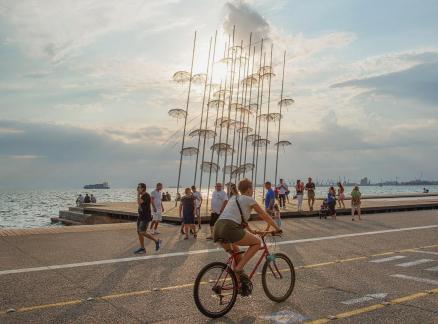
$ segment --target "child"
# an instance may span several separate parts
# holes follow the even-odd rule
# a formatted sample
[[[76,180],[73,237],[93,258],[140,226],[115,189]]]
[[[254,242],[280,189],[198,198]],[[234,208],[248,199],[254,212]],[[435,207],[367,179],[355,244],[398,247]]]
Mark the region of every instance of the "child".
[[[282,225],[281,219],[279,205],[277,203],[273,205],[275,206],[274,207],[273,218],[278,227],[281,228],[281,223]]]
[[[195,223],[195,199],[190,188],[185,188],[185,195],[181,199],[179,211],[180,217],[183,219],[185,235],[185,240],[189,239],[189,227],[191,230],[195,239],[197,237]]]

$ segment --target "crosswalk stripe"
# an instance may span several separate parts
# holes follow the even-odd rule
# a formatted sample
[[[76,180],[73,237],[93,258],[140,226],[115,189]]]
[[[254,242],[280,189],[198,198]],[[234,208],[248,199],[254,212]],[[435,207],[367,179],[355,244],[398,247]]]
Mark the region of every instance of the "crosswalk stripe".
[[[418,259],[420,260],[416,260],[399,264],[395,265],[397,266],[402,267],[409,267],[418,265],[434,261],[435,260],[429,259]]]
[[[380,263],[387,262],[395,260],[397,260],[401,259],[406,258],[406,256],[398,255],[396,256],[394,256],[385,258],[377,259],[369,261],[369,262],[376,263]]]
[[[416,277],[400,274],[394,274],[390,276],[392,277],[410,280],[418,282],[428,283],[431,284],[438,285],[438,280],[427,279],[427,278]]]

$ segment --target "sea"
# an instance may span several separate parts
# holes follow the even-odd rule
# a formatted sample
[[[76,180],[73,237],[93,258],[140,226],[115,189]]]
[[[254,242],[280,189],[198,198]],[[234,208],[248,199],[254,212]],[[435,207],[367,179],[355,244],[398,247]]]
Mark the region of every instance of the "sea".
[[[87,193],[92,194],[97,198],[97,202],[118,202],[135,201],[136,197],[136,193],[135,188],[121,188],[119,189],[91,190],[79,189],[45,190],[40,189],[30,190],[4,190],[0,189],[0,228],[25,228],[55,226],[63,226],[58,224],[52,224],[50,218],[58,216],[59,211],[68,209],[68,207],[75,206],[75,202],[78,195]],[[394,195],[398,194],[419,193],[423,193],[423,186],[402,186],[365,186],[361,187],[361,191],[364,196]],[[327,187],[319,186],[316,191],[317,197],[322,197],[326,195]],[[176,188],[164,188],[164,192],[168,191],[174,200]],[[438,192],[438,186],[427,186],[431,193]],[[257,188],[257,195],[262,196],[262,188]],[[202,193],[203,197],[207,197],[207,190],[203,188]],[[352,187],[346,187],[345,190],[347,194],[352,191]]]

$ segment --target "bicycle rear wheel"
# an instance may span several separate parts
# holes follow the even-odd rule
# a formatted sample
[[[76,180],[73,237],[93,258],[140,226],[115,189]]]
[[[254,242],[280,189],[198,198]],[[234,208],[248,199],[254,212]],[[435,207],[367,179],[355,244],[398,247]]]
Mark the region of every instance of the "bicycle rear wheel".
[[[290,296],[294,288],[295,282],[295,272],[293,264],[286,254],[276,253],[268,256],[263,266],[262,273],[262,286],[268,298],[276,302],[283,302]]]
[[[195,303],[200,312],[206,316],[212,318],[217,318],[223,316],[231,310],[236,301],[238,290],[238,285],[235,273],[229,268],[227,264],[220,262],[214,262],[205,266],[199,273],[196,278],[194,288],[194,297]]]

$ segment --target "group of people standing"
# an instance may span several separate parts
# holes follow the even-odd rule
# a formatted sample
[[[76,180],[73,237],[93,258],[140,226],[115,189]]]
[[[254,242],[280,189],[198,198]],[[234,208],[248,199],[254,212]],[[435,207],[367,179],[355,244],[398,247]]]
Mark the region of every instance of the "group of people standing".
[[[336,219],[336,204],[338,204],[338,207],[345,209],[345,189],[340,181],[337,185],[337,191],[333,186],[329,187],[327,197],[324,201],[322,207],[320,208],[324,208],[326,204],[327,205],[330,217],[331,215],[333,219]],[[358,186],[354,186],[354,187],[351,193],[351,209],[352,219],[354,222],[356,213],[357,213],[359,221],[361,218],[361,208],[360,210],[361,202],[361,193]]]
[[[97,203],[97,199],[96,198],[93,194],[89,195],[87,192],[84,197],[82,194],[79,194],[79,195],[76,200],[76,206],[79,206],[85,203]]]

